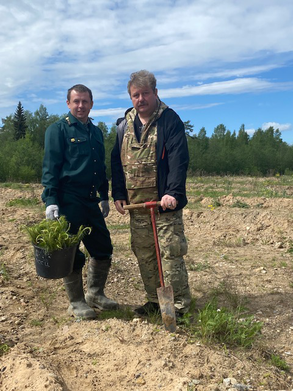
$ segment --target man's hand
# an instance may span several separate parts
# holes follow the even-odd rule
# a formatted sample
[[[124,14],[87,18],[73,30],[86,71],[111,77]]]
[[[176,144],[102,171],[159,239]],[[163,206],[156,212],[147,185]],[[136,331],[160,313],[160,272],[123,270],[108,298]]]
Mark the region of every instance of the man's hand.
[[[117,211],[121,214],[124,215],[125,213],[125,209],[124,211],[123,206],[127,204],[126,201],[127,200],[116,200],[114,203]]]
[[[46,209],[46,219],[50,220],[54,220],[59,218],[59,209],[58,205],[49,205]]]
[[[106,218],[108,216],[110,209],[109,205],[109,201],[105,200],[104,200],[100,202],[101,207],[101,211],[104,218]]]
[[[174,210],[176,208],[177,204],[177,200],[173,197],[167,194],[163,196],[161,200],[161,206],[164,211],[168,208],[169,209]]]

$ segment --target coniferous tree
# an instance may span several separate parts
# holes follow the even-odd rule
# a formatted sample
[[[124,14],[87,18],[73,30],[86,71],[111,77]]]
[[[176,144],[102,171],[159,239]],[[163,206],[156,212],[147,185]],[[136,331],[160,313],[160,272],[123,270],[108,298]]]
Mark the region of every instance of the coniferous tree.
[[[25,138],[27,126],[26,122],[26,118],[24,112],[23,106],[22,106],[21,102],[19,102],[15,112],[13,120],[14,132],[14,139],[17,140],[22,139],[20,138]]]
[[[191,133],[193,132],[194,124],[193,126],[190,122],[190,120],[184,122],[185,131],[188,136],[190,136],[190,132]]]

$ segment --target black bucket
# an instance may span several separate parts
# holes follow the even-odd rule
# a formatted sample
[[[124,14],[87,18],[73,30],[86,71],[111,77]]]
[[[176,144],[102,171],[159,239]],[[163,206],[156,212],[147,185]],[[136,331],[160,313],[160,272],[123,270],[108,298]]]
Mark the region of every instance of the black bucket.
[[[77,248],[77,245],[70,247],[50,252],[45,251],[45,249],[34,245],[35,262],[36,270],[37,274],[42,277],[50,279],[57,279],[65,277],[72,273],[73,270],[74,260]]]

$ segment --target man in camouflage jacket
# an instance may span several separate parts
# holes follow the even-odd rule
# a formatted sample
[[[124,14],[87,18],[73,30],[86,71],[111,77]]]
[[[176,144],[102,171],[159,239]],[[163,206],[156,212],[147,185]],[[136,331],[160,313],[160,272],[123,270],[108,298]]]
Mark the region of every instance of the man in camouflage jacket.
[[[187,203],[186,192],[186,176],[189,159],[184,124],[176,113],[165,105],[158,97],[155,78],[153,74],[147,71],[140,71],[132,74],[128,85],[128,91],[134,107],[127,111],[125,117],[119,124],[117,128],[117,139],[111,155],[112,179],[112,193],[117,211],[122,214],[126,214],[122,206],[129,204],[135,204],[150,201],[161,201],[160,215],[157,221],[158,236],[160,244],[164,276],[167,284],[171,284],[173,288],[176,313],[180,316],[188,311],[191,300],[187,273],[183,257],[187,252],[187,244],[185,236],[182,215],[182,210]],[[147,303],[136,309],[137,313],[143,315],[159,310],[156,290],[160,285],[154,240],[149,212],[137,209],[130,212],[131,240],[132,249],[137,258],[147,297]]]

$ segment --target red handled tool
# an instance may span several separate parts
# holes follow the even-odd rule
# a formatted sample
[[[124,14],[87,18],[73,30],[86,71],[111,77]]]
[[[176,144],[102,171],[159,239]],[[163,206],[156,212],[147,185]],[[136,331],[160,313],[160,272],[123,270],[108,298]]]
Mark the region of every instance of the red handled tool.
[[[167,331],[174,332],[176,331],[176,320],[174,302],[174,298],[173,289],[171,285],[167,287],[165,286],[162,265],[160,249],[158,239],[156,222],[155,213],[155,208],[160,206],[160,201],[151,201],[146,203],[126,205],[124,207],[125,210],[130,210],[143,208],[150,209],[151,219],[154,237],[155,246],[158,265],[158,269],[161,287],[157,288],[157,292],[160,309],[161,310],[162,320]]]

